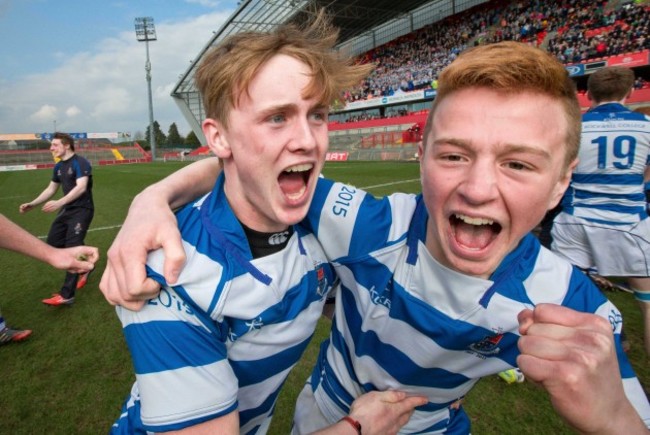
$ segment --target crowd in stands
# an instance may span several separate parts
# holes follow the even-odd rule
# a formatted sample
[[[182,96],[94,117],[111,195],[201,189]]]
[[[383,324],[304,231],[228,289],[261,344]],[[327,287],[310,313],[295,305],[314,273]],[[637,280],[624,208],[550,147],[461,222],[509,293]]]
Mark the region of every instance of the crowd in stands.
[[[601,0],[537,0],[529,2],[506,0],[495,0],[452,16],[389,42],[366,53],[360,58],[360,62],[372,62],[377,65],[375,70],[362,84],[345,95],[345,101],[350,102],[392,95],[435,87],[435,81],[440,71],[450,63],[458,54],[469,46],[506,40],[513,40],[525,42],[546,48],[564,63],[575,63],[594,58],[619,54],[650,48],[650,41],[647,37],[650,25],[650,6],[632,3],[614,7],[611,1]]]
[[[638,51],[650,48],[650,41],[647,37],[650,27],[650,14],[648,6],[633,4],[626,4],[616,9],[608,10],[600,4],[596,7],[589,2],[575,10],[573,14],[568,15],[564,26],[549,40],[547,49],[564,63],[578,63],[597,58]]]

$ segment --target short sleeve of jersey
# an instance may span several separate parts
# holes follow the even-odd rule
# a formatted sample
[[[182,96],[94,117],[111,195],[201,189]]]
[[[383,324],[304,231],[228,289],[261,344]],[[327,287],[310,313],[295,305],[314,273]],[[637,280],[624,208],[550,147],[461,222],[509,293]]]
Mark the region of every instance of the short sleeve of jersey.
[[[416,204],[415,195],[405,194],[395,194],[379,199],[355,187],[320,178],[318,183],[314,198],[305,222],[317,236],[327,255],[332,261],[349,260],[366,256],[371,252],[401,240],[406,234]]]
[[[227,357],[226,335],[219,328],[218,323],[202,308],[210,305],[209,301],[218,296],[218,284],[222,276],[222,268],[207,256],[193,249],[184,241],[187,258],[186,266],[175,287],[166,286],[161,273],[164,261],[162,250],[150,253],[147,265],[148,275],[163,284],[163,289],[157,297],[149,301],[141,311],[135,312],[118,307],[118,313],[132,358],[140,397],[140,418],[147,431],[160,432],[181,429],[228,414],[237,408],[238,380]],[[186,226],[199,227],[199,212],[189,205],[179,212],[177,216],[181,232]]]
[[[227,353],[225,342],[215,338],[213,332],[207,328],[192,307],[184,301],[173,288],[166,287],[138,313],[118,307],[118,314],[123,325],[125,337],[131,353],[140,395],[141,407],[141,419],[146,429],[154,432],[178,429],[229,413],[236,407],[237,381],[226,357]]]
[[[61,166],[61,162],[57,162],[54,167],[53,169],[51,181],[60,184],[61,182],[61,178],[60,180],[59,174],[58,176]]]
[[[92,171],[92,167],[87,159],[83,158],[79,158],[77,159],[78,165],[75,165],[76,174],[76,178],[87,177],[85,176],[90,176]]]

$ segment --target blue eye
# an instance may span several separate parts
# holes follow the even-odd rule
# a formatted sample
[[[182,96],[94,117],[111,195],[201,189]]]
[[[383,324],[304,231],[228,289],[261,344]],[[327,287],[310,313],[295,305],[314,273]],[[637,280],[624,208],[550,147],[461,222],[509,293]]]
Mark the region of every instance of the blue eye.
[[[285,121],[286,120],[286,116],[283,114],[277,114],[273,115],[268,118],[269,122],[274,123],[281,123]]]
[[[327,121],[328,117],[328,113],[326,112],[316,112],[312,114],[312,116],[313,118],[318,121]]]

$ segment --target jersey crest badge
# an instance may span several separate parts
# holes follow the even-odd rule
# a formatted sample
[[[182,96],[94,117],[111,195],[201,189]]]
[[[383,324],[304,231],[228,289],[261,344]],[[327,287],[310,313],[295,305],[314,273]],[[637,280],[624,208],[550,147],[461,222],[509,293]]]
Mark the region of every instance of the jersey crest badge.
[[[503,337],[503,333],[499,333],[494,335],[484,337],[480,342],[474,343],[470,345],[468,351],[475,354],[481,358],[485,359],[488,356],[499,354],[500,350],[499,343]]]
[[[327,291],[328,287],[327,279],[325,275],[325,273],[323,265],[321,264],[322,265],[316,267],[316,275],[318,283],[318,285],[317,292],[319,296],[323,297]]]

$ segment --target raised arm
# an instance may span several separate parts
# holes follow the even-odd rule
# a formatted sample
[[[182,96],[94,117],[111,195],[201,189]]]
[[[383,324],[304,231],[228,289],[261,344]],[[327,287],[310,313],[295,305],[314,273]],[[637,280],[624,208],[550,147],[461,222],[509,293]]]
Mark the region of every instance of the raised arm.
[[[125,221],[122,227],[108,251],[106,267],[99,286],[106,299],[113,305],[121,305],[132,310],[139,310],[147,299],[155,295],[160,289],[155,281],[146,278],[145,265],[148,252],[160,248],[164,250],[165,255],[164,276],[168,283],[172,284],[176,281],[185,262],[185,256],[175,218],[172,210],[208,192],[214,185],[221,168],[217,158],[208,158],[184,167],[160,181],[146,188],[134,198]]]
[[[647,434],[648,430],[625,393],[619,369],[612,327],[605,319],[594,314],[578,312],[565,307],[549,304],[540,304],[533,310],[524,310],[519,315],[521,337],[518,344],[521,353],[517,360],[518,365],[527,378],[541,384],[549,393],[553,407],[564,419],[580,433],[599,434]]]

